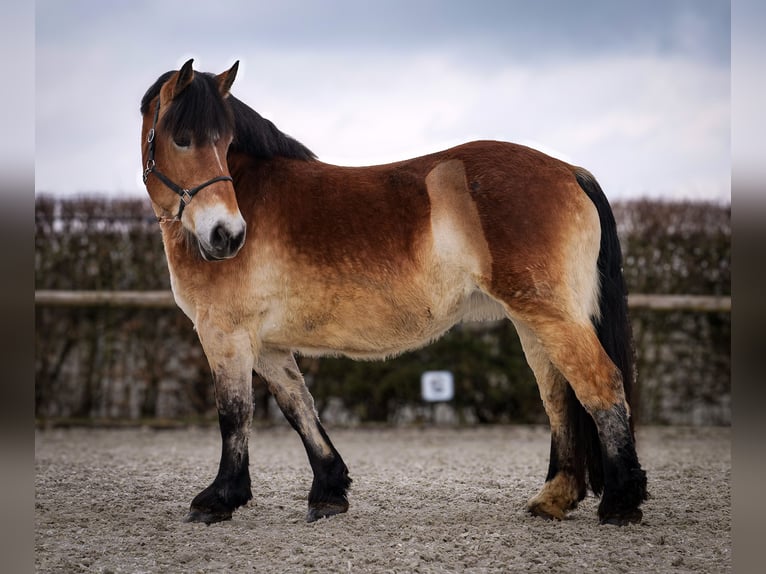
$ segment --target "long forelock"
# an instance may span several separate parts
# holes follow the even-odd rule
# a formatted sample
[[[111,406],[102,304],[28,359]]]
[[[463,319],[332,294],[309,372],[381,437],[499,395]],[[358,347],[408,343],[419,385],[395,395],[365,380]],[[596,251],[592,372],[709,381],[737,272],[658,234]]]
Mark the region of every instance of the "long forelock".
[[[211,74],[196,72],[193,80],[172,102],[162,121],[164,129],[168,131],[173,137],[191,136],[197,145],[202,145],[233,133],[233,120],[231,112],[220,94],[216,80]]]
[[[192,137],[196,145],[202,145],[233,133],[234,124],[231,112],[219,92],[215,77],[211,74],[196,72],[193,81],[177,96],[171,102],[161,121],[161,129],[177,139],[188,137]],[[162,87],[172,76],[174,72],[168,72],[162,75],[147,92],[142,100],[141,111],[145,115],[148,111],[150,103],[160,92]]]

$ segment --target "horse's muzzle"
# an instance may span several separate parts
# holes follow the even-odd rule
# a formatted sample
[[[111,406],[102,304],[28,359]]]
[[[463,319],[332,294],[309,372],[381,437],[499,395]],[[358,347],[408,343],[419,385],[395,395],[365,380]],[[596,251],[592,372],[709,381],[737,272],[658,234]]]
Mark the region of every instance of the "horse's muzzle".
[[[233,230],[224,224],[217,224],[211,231],[207,241],[199,241],[199,246],[202,257],[208,261],[222,260],[231,258],[237,255],[244,243],[246,233],[244,225],[241,228]]]

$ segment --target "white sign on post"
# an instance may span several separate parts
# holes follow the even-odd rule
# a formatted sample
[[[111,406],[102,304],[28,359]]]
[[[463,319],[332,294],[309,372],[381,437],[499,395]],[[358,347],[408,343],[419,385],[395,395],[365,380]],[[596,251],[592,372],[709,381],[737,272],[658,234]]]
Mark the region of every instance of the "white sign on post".
[[[454,387],[453,376],[450,371],[425,371],[421,377],[421,387],[422,397],[424,401],[433,402],[448,401],[452,399],[454,395]]]

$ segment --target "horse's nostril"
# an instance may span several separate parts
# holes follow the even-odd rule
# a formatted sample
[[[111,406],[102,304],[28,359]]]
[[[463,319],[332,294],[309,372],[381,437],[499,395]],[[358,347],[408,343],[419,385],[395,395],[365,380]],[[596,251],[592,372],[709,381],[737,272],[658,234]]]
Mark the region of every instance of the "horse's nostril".
[[[242,245],[244,241],[245,232],[244,228],[236,233],[232,233],[226,225],[222,224],[218,224],[212,230],[210,236],[210,244],[213,249],[217,251],[220,256],[227,256],[237,251]]]
[[[218,249],[222,249],[227,247],[231,236],[228,230],[223,225],[219,224],[213,230],[211,234],[211,245]]]

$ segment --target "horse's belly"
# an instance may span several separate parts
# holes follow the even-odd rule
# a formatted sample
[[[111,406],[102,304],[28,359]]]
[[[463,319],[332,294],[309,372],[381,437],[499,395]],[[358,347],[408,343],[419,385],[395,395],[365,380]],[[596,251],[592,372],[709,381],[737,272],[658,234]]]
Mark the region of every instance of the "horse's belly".
[[[477,290],[467,287],[439,293],[420,292],[404,294],[383,290],[375,295],[354,293],[351,289],[344,297],[337,293],[327,297],[309,298],[303,297],[294,304],[273,305],[261,329],[261,340],[264,345],[291,349],[305,355],[343,355],[364,359],[382,358],[420,347],[438,338],[461,320],[483,320],[503,318],[503,310],[498,303]]]

